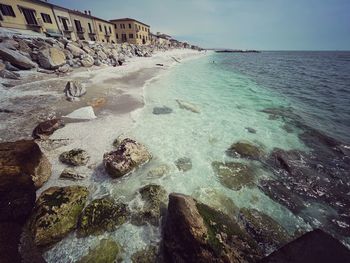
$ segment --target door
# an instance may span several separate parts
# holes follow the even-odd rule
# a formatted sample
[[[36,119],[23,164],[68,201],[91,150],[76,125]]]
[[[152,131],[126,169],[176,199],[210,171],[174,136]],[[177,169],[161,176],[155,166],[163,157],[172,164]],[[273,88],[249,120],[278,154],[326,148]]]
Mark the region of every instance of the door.
[[[35,15],[35,11],[33,10],[22,8],[22,11],[26,20],[27,24],[32,25],[38,25]]]

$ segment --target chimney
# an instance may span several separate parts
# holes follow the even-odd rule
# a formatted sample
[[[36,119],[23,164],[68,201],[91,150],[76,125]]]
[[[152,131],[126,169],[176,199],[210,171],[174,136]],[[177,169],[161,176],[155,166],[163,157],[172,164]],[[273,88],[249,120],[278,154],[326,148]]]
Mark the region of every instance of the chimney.
[[[91,17],[91,10],[88,10],[88,13]]]
[[[87,12],[88,11],[84,10],[84,13],[87,14]]]

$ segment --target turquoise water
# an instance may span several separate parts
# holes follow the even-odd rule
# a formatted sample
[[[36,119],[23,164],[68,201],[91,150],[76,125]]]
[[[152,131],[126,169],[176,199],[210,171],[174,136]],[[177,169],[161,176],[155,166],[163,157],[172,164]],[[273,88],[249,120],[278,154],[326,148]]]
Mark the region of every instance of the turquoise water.
[[[165,164],[171,168],[169,173],[155,182],[164,186],[168,192],[178,192],[192,195],[209,204],[218,205],[214,199],[213,193],[219,194],[229,198],[239,207],[253,207],[270,215],[278,221],[292,233],[299,227],[308,227],[300,218],[296,217],[289,211],[266,196],[257,187],[251,188],[244,188],[239,191],[234,191],[221,185],[211,166],[212,161],[234,161],[224,153],[232,143],[242,140],[246,140],[259,145],[267,154],[274,148],[307,150],[305,146],[299,141],[297,128],[293,133],[286,132],[283,128],[284,122],[280,120],[269,120],[268,115],[260,111],[269,107],[290,106],[290,102],[272,91],[262,88],[245,76],[225,69],[220,65],[212,62],[214,55],[208,55],[179,65],[148,85],[145,92],[146,107],[141,112],[133,132],[136,138],[147,145],[154,156],[152,163],[154,167]],[[175,165],[175,160],[186,156],[192,160],[192,169],[186,172],[179,171]],[[240,159],[241,162],[252,162],[258,171],[256,181],[263,178],[273,176],[257,162]],[[180,109],[176,98],[193,104],[201,113],[194,113],[184,109]],[[169,106],[174,112],[164,115],[153,115],[153,107]],[[247,126],[256,129],[256,134],[248,133]]]

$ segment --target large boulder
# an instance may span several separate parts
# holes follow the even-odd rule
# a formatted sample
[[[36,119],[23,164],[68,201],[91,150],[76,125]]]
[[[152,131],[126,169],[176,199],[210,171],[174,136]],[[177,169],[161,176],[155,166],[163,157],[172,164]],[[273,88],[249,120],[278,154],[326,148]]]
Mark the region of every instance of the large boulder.
[[[89,193],[86,187],[78,186],[70,186],[66,187],[52,187],[43,192],[38,199],[30,221],[30,229],[34,239],[35,244],[39,247],[47,247],[59,241],[63,238],[76,227],[80,215],[85,205]]]
[[[91,56],[87,54],[88,55],[86,55],[80,60],[81,64],[85,67],[90,67],[94,65],[94,58]]]
[[[79,97],[81,97],[86,94],[86,88],[78,81],[68,81],[64,90],[64,94],[65,93],[67,98],[69,101],[73,101],[78,100]]]
[[[111,239],[102,239],[99,244],[95,247],[89,250],[88,254],[84,256],[76,262],[79,263],[112,263],[117,262],[116,260],[118,259],[121,252],[121,248],[120,245],[113,240]]]
[[[86,54],[85,51],[78,47],[70,43],[69,43],[66,45],[66,49],[70,51],[74,58],[77,58],[81,56],[81,55],[85,55]]]
[[[83,237],[90,235],[97,235],[101,234],[106,231],[113,231],[119,226],[126,222],[129,214],[128,206],[122,203],[117,203],[112,200],[108,198],[103,198],[94,200],[85,208],[79,220],[78,227],[78,236]]]
[[[0,70],[0,77],[2,78],[13,79],[17,80],[20,79],[20,74],[19,74],[15,72],[10,71],[6,69],[2,69],[4,70]]]
[[[152,157],[148,151],[145,146],[129,138],[125,138],[127,139],[122,140],[115,151],[110,152],[104,154],[103,159],[104,166],[109,175],[116,178],[123,176],[131,172],[138,167],[143,164],[147,163]]]
[[[35,139],[46,139],[56,131],[56,130],[61,128],[64,127],[64,122],[62,119],[56,118],[58,119],[53,119],[42,122],[36,126],[34,130],[33,129],[32,137]]]
[[[259,160],[263,155],[263,151],[257,146],[249,142],[245,141],[239,141],[239,142],[232,144],[228,150],[226,151],[227,155],[231,156],[232,157],[240,157],[255,160]]]
[[[158,251],[157,247],[153,246],[149,246],[144,249],[139,251],[138,251],[131,256],[131,259],[132,263],[152,263],[157,262]]]
[[[69,151],[63,152],[59,157],[60,161],[63,163],[73,166],[79,166],[86,165],[90,158],[90,157],[86,151],[82,149],[78,148],[76,148]]]
[[[218,177],[222,185],[226,186],[226,187],[237,191],[244,187],[253,187],[255,179],[254,170],[253,168],[246,164],[235,162],[219,162],[215,161],[212,163],[212,167],[215,173]]]
[[[0,45],[0,57],[4,60],[9,62],[13,65],[19,68],[24,69],[30,69],[36,67],[36,64],[31,60],[25,56],[16,51],[9,49],[6,47],[2,45]]]
[[[162,186],[153,184],[142,187],[139,191],[141,198],[144,203],[142,209],[137,213],[133,217],[133,223],[137,225],[142,225],[148,223],[157,226],[159,225],[161,216],[164,214],[166,207],[167,192]]]
[[[47,69],[56,69],[65,64],[66,62],[66,57],[64,53],[64,52],[59,49],[54,47],[43,49],[38,51],[38,62],[41,67]]]
[[[256,243],[234,219],[216,210],[198,202],[189,196],[178,194],[170,194],[169,199],[168,212],[163,232],[164,257],[166,262],[243,262],[241,263],[256,262],[261,256],[261,252]]]
[[[97,53],[97,57],[101,60],[103,61],[107,59],[108,58],[106,54],[101,50],[100,49]]]

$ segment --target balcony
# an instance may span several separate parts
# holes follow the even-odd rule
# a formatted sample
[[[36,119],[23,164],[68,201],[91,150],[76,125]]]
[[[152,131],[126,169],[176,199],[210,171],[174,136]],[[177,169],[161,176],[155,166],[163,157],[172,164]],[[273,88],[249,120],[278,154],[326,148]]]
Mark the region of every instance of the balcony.
[[[97,34],[94,32],[91,32],[87,33],[91,36],[93,36]]]
[[[85,32],[85,28],[81,28],[83,27],[77,29],[77,34],[84,34]]]
[[[64,33],[69,33],[73,32],[73,27],[71,26],[67,26],[67,27],[63,29]]]

